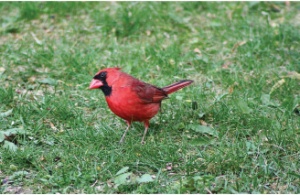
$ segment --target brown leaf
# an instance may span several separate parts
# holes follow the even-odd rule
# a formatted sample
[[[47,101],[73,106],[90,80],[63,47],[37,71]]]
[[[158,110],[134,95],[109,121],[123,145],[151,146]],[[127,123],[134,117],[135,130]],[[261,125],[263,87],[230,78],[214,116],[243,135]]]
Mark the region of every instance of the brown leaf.
[[[33,83],[35,82],[36,78],[35,76],[32,76],[28,78],[28,82]]]
[[[42,45],[42,43],[32,31],[31,34],[33,38],[38,45]]]
[[[111,179],[107,181],[107,186],[111,188],[112,187],[114,187],[114,184]]]
[[[55,131],[59,130],[54,126],[54,124],[52,122],[49,122],[51,128]]]
[[[169,171],[173,170],[172,169],[172,163],[167,163],[166,165],[166,169]]]
[[[194,52],[200,55],[202,55],[201,51],[197,48],[196,49],[195,47]]]
[[[238,84],[236,81],[234,84],[229,87],[229,93],[233,93],[235,87],[239,85]]]
[[[276,89],[280,88],[285,82],[285,81],[286,80],[282,79],[278,81],[272,86],[272,87],[269,94],[273,93]]]
[[[229,67],[232,63],[233,62],[228,61],[226,62],[222,65],[223,70],[224,69],[228,69]]]
[[[4,73],[5,72],[5,68],[4,67],[0,67],[0,75]]]
[[[270,6],[272,11],[275,12],[280,12],[280,7],[274,4],[271,4]]]
[[[200,120],[200,124],[204,126],[208,126],[208,125],[204,120]]]
[[[298,72],[294,71],[293,72],[289,72],[287,76],[284,76],[288,78],[300,80],[300,74]]]
[[[33,191],[30,189],[25,187],[15,186],[8,186],[8,187],[4,189],[4,193],[15,194],[32,194]]]
[[[232,20],[233,10],[228,11],[226,12],[227,16],[227,18],[231,21]]]
[[[230,95],[231,94],[232,94],[234,90],[234,86],[230,86],[228,90]]]
[[[43,155],[40,157],[40,161],[45,161],[45,157]]]
[[[237,48],[247,43],[247,41],[239,41],[241,42],[237,42],[233,47],[231,51],[232,53],[235,52]]]

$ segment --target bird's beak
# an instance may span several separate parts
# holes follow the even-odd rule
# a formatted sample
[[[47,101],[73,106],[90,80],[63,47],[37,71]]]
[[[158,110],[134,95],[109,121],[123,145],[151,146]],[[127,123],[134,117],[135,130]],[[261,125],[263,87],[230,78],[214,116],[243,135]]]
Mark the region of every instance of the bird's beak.
[[[103,83],[99,80],[93,79],[90,84],[89,89],[97,89],[101,87],[102,85],[103,87]]]

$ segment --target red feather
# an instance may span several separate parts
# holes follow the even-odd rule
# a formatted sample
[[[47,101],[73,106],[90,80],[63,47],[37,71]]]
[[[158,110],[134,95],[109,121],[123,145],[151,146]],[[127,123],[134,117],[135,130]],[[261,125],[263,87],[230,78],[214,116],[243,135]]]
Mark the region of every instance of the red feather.
[[[168,98],[168,94],[170,94],[180,89],[189,85],[194,81],[190,80],[183,80],[167,86],[162,88],[159,88],[150,84],[141,81],[125,73],[120,71],[120,68],[105,68],[107,69],[100,70],[94,77],[90,85],[90,89],[100,88],[104,92],[107,103],[112,112],[118,116],[122,118],[127,122],[128,126],[120,141],[122,143],[132,121],[139,121],[144,122],[145,128],[144,134],[142,139],[142,143],[144,142],[144,138],[147,132],[149,125],[149,120],[157,114],[160,108],[161,102],[164,99]]]

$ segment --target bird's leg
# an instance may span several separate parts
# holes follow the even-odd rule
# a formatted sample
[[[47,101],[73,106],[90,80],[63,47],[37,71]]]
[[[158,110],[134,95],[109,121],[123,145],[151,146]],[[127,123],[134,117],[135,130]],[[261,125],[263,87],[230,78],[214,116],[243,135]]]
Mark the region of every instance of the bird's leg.
[[[126,121],[127,125],[128,125],[122,137],[121,136],[121,140],[119,142],[120,144],[123,143],[125,137],[127,132],[128,131],[131,124],[129,121]]]
[[[145,144],[144,139],[147,133],[149,125],[149,121],[147,120],[143,122],[145,123],[144,124],[145,128],[141,143],[142,144],[144,144],[144,142]]]

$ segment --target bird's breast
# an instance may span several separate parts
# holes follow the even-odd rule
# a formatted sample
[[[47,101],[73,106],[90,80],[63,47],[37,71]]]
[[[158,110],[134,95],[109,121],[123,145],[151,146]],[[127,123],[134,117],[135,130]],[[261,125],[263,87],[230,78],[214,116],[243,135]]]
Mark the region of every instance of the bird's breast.
[[[129,88],[125,87],[121,87],[119,88],[113,88],[112,94],[110,96],[106,96],[106,100],[109,107],[112,111],[114,113],[118,116],[126,120],[133,121],[143,121],[148,120],[155,116],[158,112],[160,108],[160,103],[146,103],[138,97],[138,95]]]

